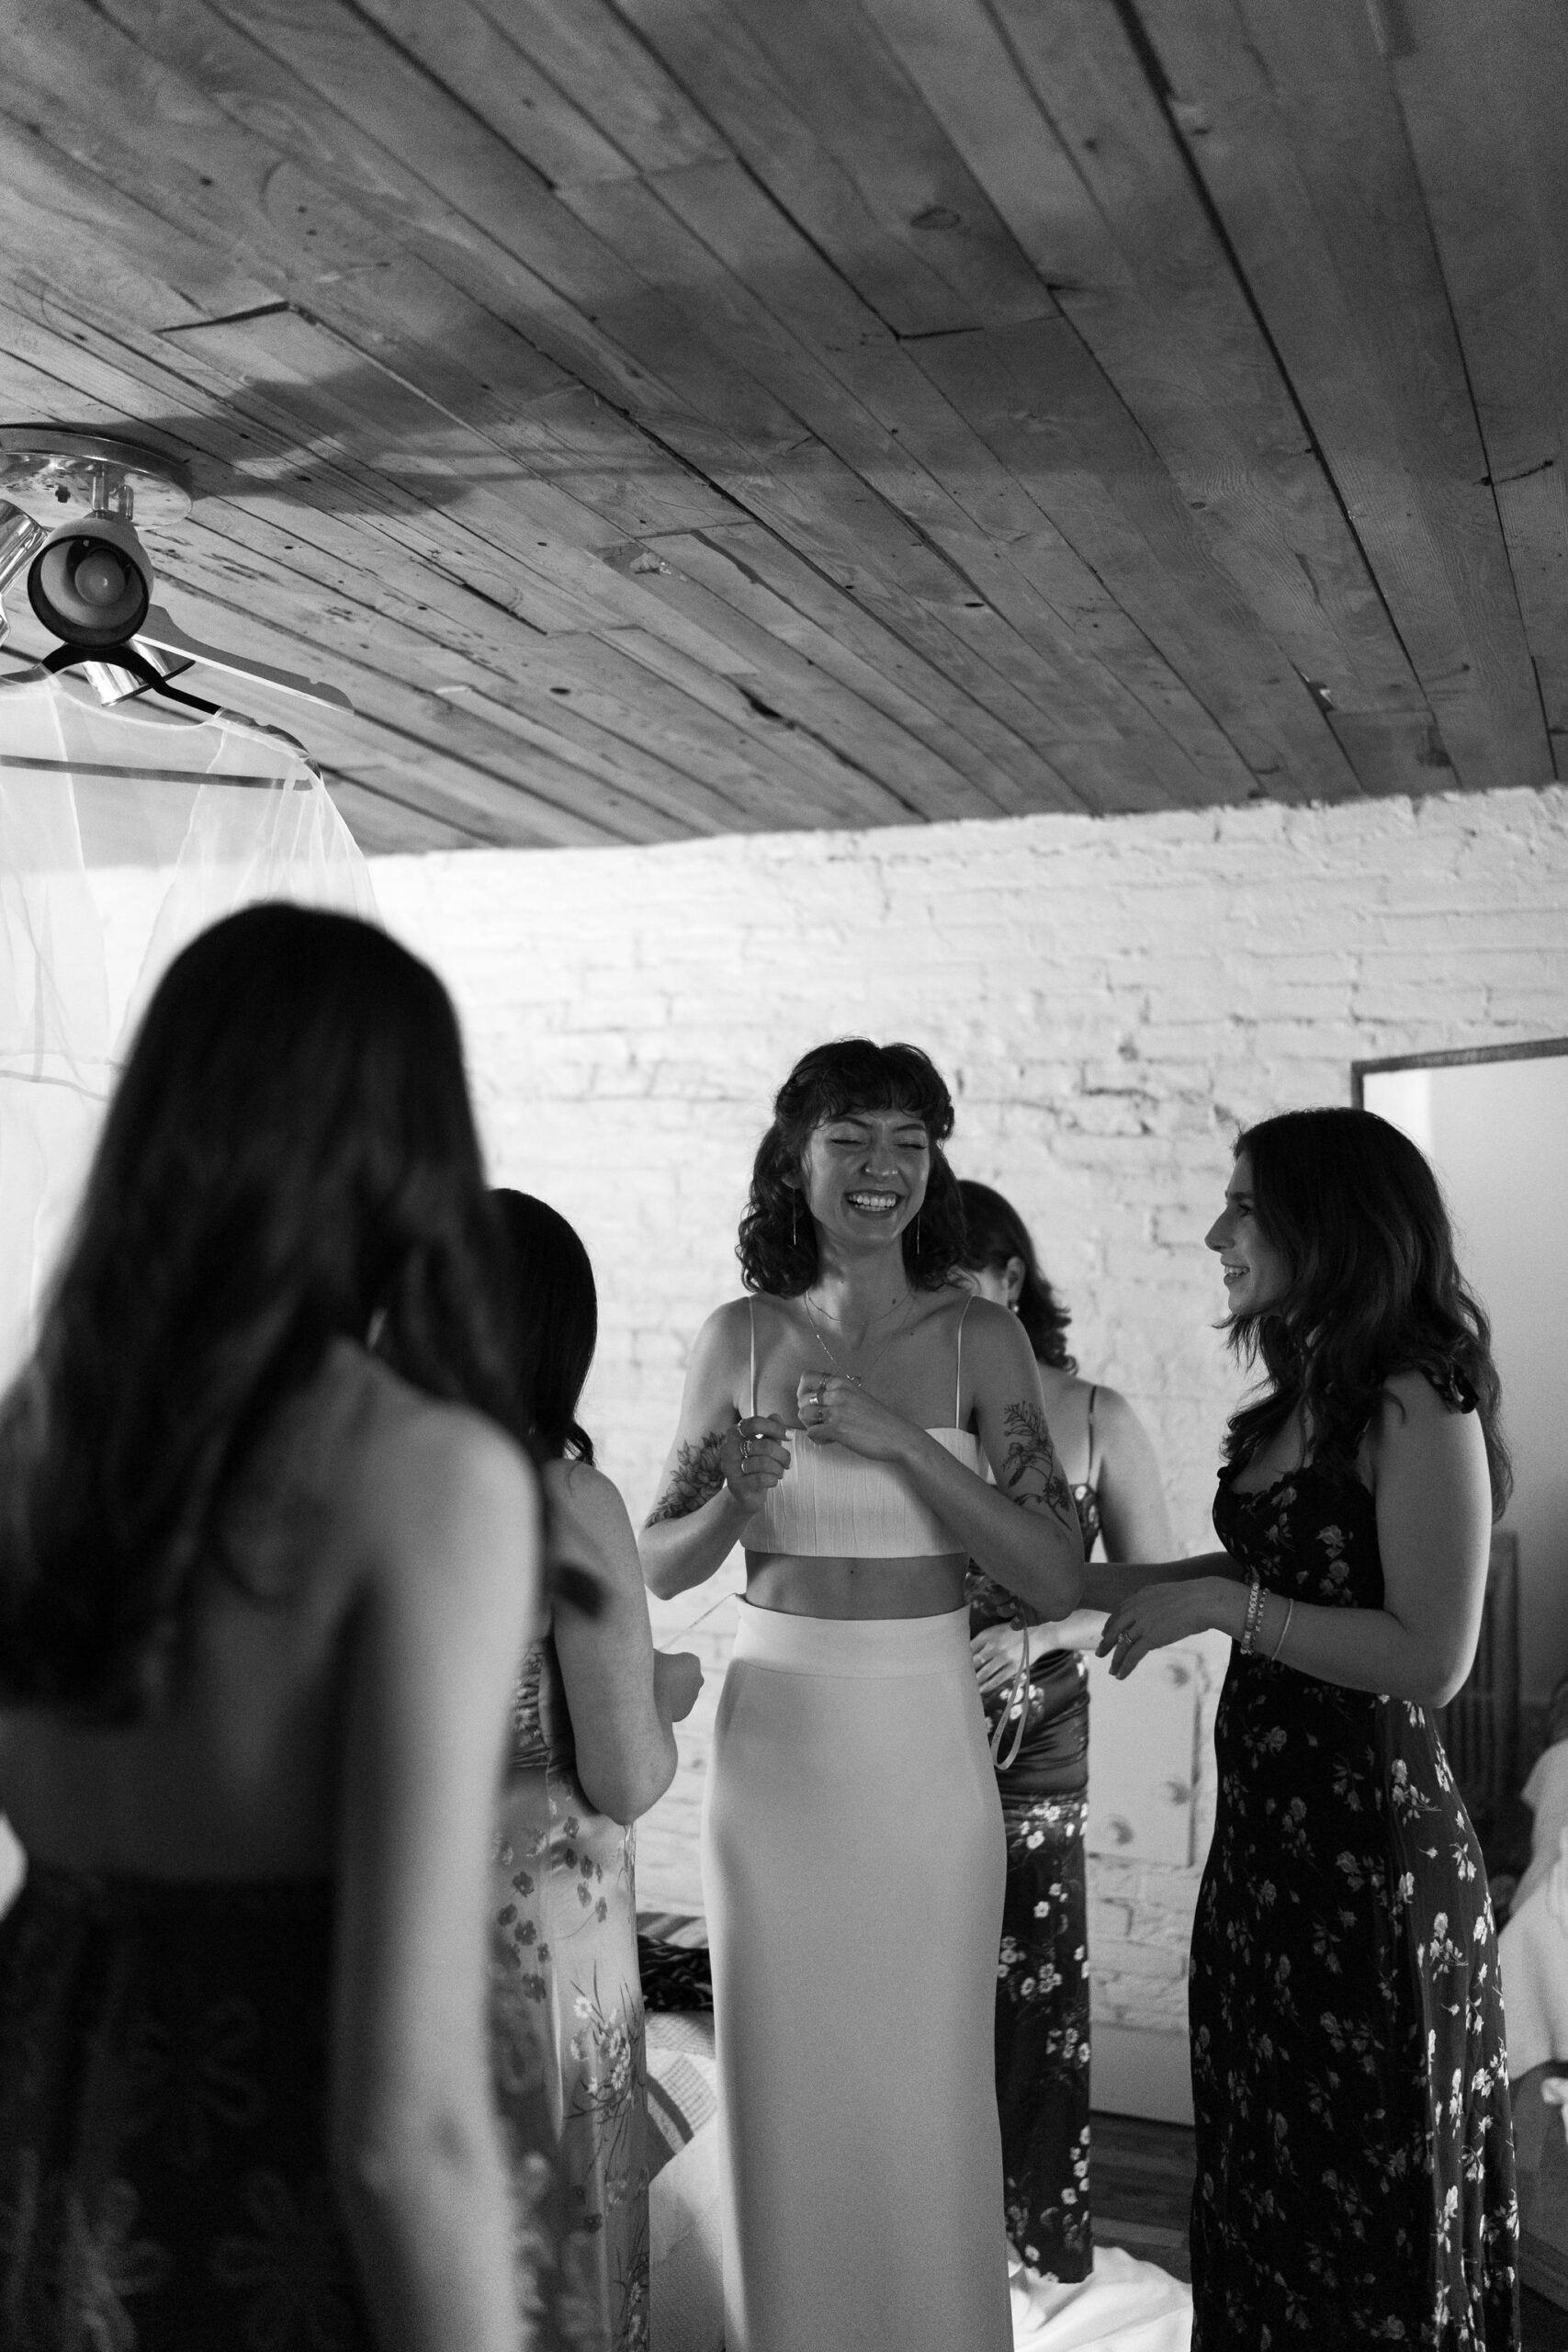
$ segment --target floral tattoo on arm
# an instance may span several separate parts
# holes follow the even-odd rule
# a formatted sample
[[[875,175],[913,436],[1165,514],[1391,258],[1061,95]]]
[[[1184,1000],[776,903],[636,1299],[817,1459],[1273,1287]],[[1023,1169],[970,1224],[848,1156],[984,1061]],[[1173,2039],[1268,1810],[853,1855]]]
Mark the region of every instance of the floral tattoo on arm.
[[[1045,1419],[1037,1407],[1025,1400],[1008,1406],[1003,1418],[1009,1442],[1003,1464],[1003,1482],[1008,1492],[1024,1507],[1043,1508],[1066,1525],[1077,1525],[1071,1489],[1061,1469]]]
[[[647,1517],[646,1526],[687,1516],[720,1491],[725,1482],[720,1459],[725,1432],[716,1429],[696,1442],[681,1444],[677,1452],[674,1470],[667,1487]]]

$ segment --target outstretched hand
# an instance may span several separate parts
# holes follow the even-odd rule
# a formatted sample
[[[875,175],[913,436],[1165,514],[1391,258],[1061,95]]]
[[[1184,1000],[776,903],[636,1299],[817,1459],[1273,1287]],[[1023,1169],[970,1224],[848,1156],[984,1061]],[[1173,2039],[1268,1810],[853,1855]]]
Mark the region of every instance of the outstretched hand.
[[[1125,1679],[1149,1652],[1190,1638],[1216,1625],[1215,1589],[1219,1579],[1200,1577],[1190,1580],[1149,1584],[1140,1589],[1112,1611],[1098,1645],[1097,1656],[1111,1656],[1111,1670],[1114,1679]]]

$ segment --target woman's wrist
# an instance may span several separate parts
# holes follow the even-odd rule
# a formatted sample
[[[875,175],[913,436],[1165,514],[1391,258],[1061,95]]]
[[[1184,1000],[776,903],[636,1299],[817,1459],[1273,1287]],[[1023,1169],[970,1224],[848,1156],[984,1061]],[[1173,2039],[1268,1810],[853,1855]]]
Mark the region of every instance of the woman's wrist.
[[[736,1493],[727,1479],[712,1498],[718,1529],[733,1541],[739,1541],[742,1531],[755,1516],[761,1506],[761,1497],[755,1503]]]
[[[1208,1580],[1208,1613],[1214,1629],[1239,1643],[1245,1634],[1250,1585],[1230,1577],[1215,1577]]]
[[[891,1458],[898,1467],[907,1470],[913,1469],[922,1457],[942,1465],[949,1464],[953,1459],[927,1430],[905,1419],[901,1415],[892,1416],[897,1424]]]

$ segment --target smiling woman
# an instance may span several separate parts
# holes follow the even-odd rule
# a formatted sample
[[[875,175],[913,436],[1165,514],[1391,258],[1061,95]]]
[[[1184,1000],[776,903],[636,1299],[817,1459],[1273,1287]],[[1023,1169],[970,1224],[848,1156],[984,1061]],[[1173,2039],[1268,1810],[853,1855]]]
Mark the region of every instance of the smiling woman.
[[[1258,1219],[1250,1157],[1245,1150],[1238,1152],[1225,1194],[1224,1206],[1205,1238],[1206,1246],[1219,1253],[1230,1315],[1234,1320],[1259,1317],[1279,1304],[1290,1287],[1290,1262],[1284,1250],[1268,1233]]]
[[[1032,1351],[1014,1317],[950,1282],[963,1248],[963,1204],[942,1152],[953,1113],[941,1075],[917,1048],[851,1040],[816,1049],[790,1074],[758,1153],[739,1249],[749,1295],[716,1310],[698,1336],[664,1490],[643,1535],[645,1574],[664,1596],[701,1582],[741,1543],[749,1578],[716,1725],[703,1831],[725,2164],[726,2341],[732,2352],[810,2352],[837,2342],[875,2352],[1008,2352],[1011,2342],[1000,2146],[990,2041],[1005,1860],[1001,1817],[970,1659],[963,1577],[970,1556],[1043,1617],[1064,1617],[1077,1599],[1082,1555],[1077,1519],[1050,1441]]]
[[[1152,1649],[1213,1627],[1235,1641],[1214,1729],[1220,1801],[1192,1937],[1190,2010],[1198,2179],[1190,2233],[1194,2352],[1301,2337],[1325,2346],[1395,2340],[1449,2352],[1497,2352],[1518,2342],[1517,2222],[1497,1957],[1482,1855],[1427,1710],[1449,1700],[1469,1671],[1482,1611],[1490,1521],[1509,1487],[1487,1318],[1461,1279],[1438,1186],[1421,1152],[1393,1126],[1364,1110],[1335,1108],[1281,1114],[1241,1136],[1223,1210],[1206,1239],[1224,1265],[1233,1345],[1263,1362],[1266,1385],[1232,1418],[1213,1519],[1224,1550],[1181,1563],[1092,1570],[1090,1595],[1113,1608],[1101,1645],[1123,1676]]]

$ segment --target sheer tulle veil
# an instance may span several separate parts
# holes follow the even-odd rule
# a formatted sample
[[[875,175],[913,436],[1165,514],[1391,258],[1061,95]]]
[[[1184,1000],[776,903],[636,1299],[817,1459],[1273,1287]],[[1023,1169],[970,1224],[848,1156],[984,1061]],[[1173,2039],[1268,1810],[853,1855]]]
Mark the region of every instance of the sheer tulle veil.
[[[291,736],[225,710],[197,720],[136,701],[103,706],[85,683],[30,670],[0,681],[0,1387],[27,1355],[39,1299],[68,1226],[120,1058],[153,986],[180,947],[214,921],[252,900],[285,899],[376,919],[368,867],[307,752]]]

